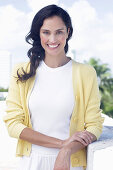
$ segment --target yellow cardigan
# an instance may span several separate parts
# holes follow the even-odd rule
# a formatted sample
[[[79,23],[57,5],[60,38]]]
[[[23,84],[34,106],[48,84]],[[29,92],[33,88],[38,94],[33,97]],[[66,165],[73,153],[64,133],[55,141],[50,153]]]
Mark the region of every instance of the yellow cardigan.
[[[72,115],[70,122],[70,137],[74,132],[78,131],[82,131],[85,129],[95,135],[98,139],[102,131],[102,124],[104,119],[101,117],[100,102],[100,98],[97,80],[96,72],[93,67],[85,64],[78,63],[73,60],[72,61],[72,67],[73,87],[76,104],[74,107]],[[6,110],[7,114],[4,117],[4,122],[5,122],[10,136],[18,139],[18,142],[16,152],[16,156],[20,156],[24,155],[29,156],[31,151],[31,143],[28,142],[23,140],[19,139],[19,136],[24,128],[28,127],[32,128],[29,111],[28,108],[28,102],[34,83],[36,74],[34,77],[33,77],[22,83],[22,82],[18,81],[18,85],[14,76],[18,77],[17,76],[17,69],[22,67],[23,67],[25,71],[29,72],[30,67],[30,63],[28,62],[24,62],[26,63],[21,63],[16,65],[12,73],[9,89],[8,95],[6,99]],[[80,166],[86,167],[86,149],[83,149],[79,151],[78,152],[71,155],[71,164],[73,167]],[[22,73],[21,69],[20,69],[20,73]]]

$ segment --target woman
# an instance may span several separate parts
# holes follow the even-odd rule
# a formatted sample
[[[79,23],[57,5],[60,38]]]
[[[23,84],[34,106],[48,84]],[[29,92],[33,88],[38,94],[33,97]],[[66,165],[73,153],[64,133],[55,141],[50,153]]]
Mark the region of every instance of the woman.
[[[68,42],[72,35],[73,30],[69,14],[61,8],[55,5],[50,5],[41,9],[34,17],[30,31],[26,38],[27,42],[31,43],[32,47],[28,52],[29,62],[15,66],[12,76],[10,84],[8,96],[6,100],[7,108],[6,110],[7,114],[4,118],[10,136],[18,139],[16,154],[17,156],[21,156],[21,160],[19,170],[83,170],[86,166],[86,147],[92,142],[98,139],[101,133],[103,119],[101,118],[100,101],[96,75],[95,70],[90,66],[78,63],[66,56],[68,49]]]

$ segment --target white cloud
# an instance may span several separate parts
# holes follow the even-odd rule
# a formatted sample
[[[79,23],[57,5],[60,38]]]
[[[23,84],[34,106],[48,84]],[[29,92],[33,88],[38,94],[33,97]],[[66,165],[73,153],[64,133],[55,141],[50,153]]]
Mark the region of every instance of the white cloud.
[[[12,63],[9,62],[11,62],[10,58],[13,57],[16,59],[20,58],[17,56],[23,56],[23,49],[26,49],[25,36],[28,33],[29,29],[29,20],[27,14],[18,10],[11,5],[6,5],[8,6],[4,6],[0,7],[0,22],[1,20],[0,27],[0,73],[1,77],[0,86],[4,86],[4,87],[8,86],[9,82],[9,75],[11,70],[11,66],[13,67]],[[7,80],[6,78],[7,76]]]
[[[112,68],[111,62],[112,64],[113,50],[113,13],[106,13],[101,19],[99,16],[96,10],[85,0],[81,0],[76,2],[75,2],[72,7],[67,9],[72,18],[72,22],[74,27],[74,35],[71,41],[70,42],[70,46],[71,48],[76,50],[76,55],[77,61],[81,61],[86,60],[93,56],[94,56],[101,59],[102,61],[110,64]]]
[[[42,8],[46,6],[51,4],[55,4],[58,5],[59,4],[59,0],[42,0],[37,2],[37,0],[27,0],[28,4],[31,9],[31,11],[28,15],[29,20],[32,22],[32,20],[36,13]]]
[[[11,5],[7,5],[7,6],[0,7],[0,22],[1,20],[0,29],[0,49],[5,50],[10,50],[21,46],[22,47],[25,42],[24,43],[24,38],[28,31],[28,23],[29,23],[27,15],[25,13],[18,10]]]
[[[27,0],[29,6],[32,10],[33,11],[36,13],[38,11],[42,8],[47,5],[54,4],[58,4],[59,0],[40,0],[42,1],[34,0]]]

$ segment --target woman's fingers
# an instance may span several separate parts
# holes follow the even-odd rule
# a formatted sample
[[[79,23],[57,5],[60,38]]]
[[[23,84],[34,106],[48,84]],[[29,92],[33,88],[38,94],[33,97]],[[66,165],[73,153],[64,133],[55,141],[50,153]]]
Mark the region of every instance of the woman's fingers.
[[[90,132],[89,134],[89,132],[85,130],[84,132],[87,136],[88,141],[91,143],[93,140],[93,136],[92,136]]]
[[[74,133],[72,136],[70,140],[73,141],[78,141],[82,143],[82,144],[86,146],[92,142],[92,136],[89,132],[85,130],[86,131],[82,131],[78,132],[80,131]]]
[[[77,136],[75,141],[82,143],[84,146],[87,146],[87,144],[85,140],[79,137],[78,138]]]
[[[91,143],[92,142],[90,134],[86,131],[81,132],[82,135],[81,136],[83,140],[86,140],[84,141],[88,144],[87,145]]]
[[[93,140],[93,137],[91,133],[85,130],[83,131],[78,131],[76,132],[70,137],[66,140],[64,141],[63,146],[68,144],[74,141],[77,141],[81,143],[85,146],[89,145]]]

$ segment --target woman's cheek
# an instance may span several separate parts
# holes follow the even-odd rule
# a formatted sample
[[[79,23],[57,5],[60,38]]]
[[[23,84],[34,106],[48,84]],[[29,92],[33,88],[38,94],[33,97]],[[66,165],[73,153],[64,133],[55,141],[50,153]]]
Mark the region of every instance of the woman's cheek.
[[[63,42],[61,43],[66,42],[66,37],[64,36],[63,35],[60,39],[60,41]]]
[[[44,43],[48,42],[47,41],[47,37],[43,36],[39,37],[41,38],[41,42]]]

